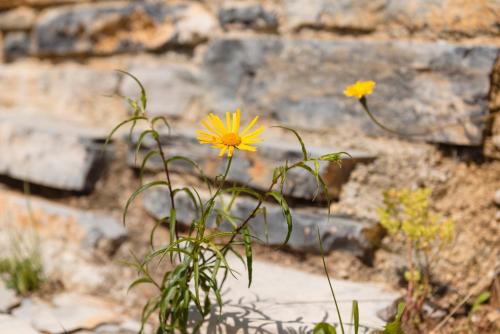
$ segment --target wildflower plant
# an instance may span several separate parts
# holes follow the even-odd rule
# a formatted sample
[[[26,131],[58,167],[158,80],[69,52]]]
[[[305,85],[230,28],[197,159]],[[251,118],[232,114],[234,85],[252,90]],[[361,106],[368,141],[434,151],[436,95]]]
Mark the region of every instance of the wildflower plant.
[[[29,185],[26,181],[24,184],[24,190],[27,200],[27,209],[29,216],[30,227],[25,232],[14,228],[2,232],[7,232],[8,237],[3,244],[5,246],[4,251],[0,256],[0,278],[9,289],[13,289],[19,295],[26,296],[39,290],[45,281],[42,260],[40,256],[40,251],[39,236],[35,227],[35,219],[33,216],[29,198],[30,192]]]
[[[199,142],[219,150],[220,159],[226,159],[225,171],[213,180],[208,179],[195,161],[185,156],[168,156],[160,143],[160,130],[171,127],[164,116],[151,117],[147,111],[147,94],[140,81],[130,73],[122,72],[134,80],[140,89],[140,96],[138,100],[126,98],[133,111],[132,116],[114,127],[107,141],[123,126],[130,125],[130,136],[140,121],[145,127],[138,136],[136,152],[140,149],[146,137],[153,138],[156,147],[145,155],[140,165],[141,175],[149,159],[156,156],[162,160],[164,179],[142,184],[129,198],[124,208],[123,221],[125,225],[129,206],[140,194],[152,188],[163,187],[168,189],[170,208],[167,217],[151,228],[151,241],[159,225],[166,225],[169,229],[169,239],[158,246],[151,244],[151,248],[143,259],[137,259],[133,265],[140,276],[130,285],[130,289],[140,284],[150,284],[156,289],[156,294],[143,306],[142,319],[143,328],[151,317],[156,316],[158,320],[157,334],[180,332],[198,332],[205,318],[216,308],[221,312],[223,305],[221,290],[228,276],[239,275],[229,265],[226,257],[233,253],[246,264],[248,286],[252,284],[252,244],[254,240],[250,227],[254,218],[260,215],[266,216],[265,202],[274,201],[280,206],[287,225],[287,233],[283,241],[285,245],[291,236],[293,225],[293,215],[282,192],[288,172],[299,167],[309,173],[317,180],[318,192],[326,190],[326,185],[319,173],[320,162],[324,161],[340,163],[342,152],[328,154],[317,157],[310,156],[300,135],[294,129],[279,127],[291,133],[297,138],[302,151],[302,160],[292,163],[286,161],[274,170],[273,176],[266,191],[259,192],[244,186],[230,186],[226,182],[233,157],[241,151],[257,151],[264,127],[253,128],[259,120],[257,116],[240,132],[241,110],[236,110],[233,114],[227,113],[225,124],[216,114],[210,114],[202,123],[204,129],[197,132]],[[203,197],[201,189],[196,187],[177,186],[172,183],[170,164],[178,159],[190,164],[197,170],[209,193],[208,199]],[[179,233],[175,197],[182,193],[187,196],[195,208],[195,218],[189,222],[186,233]],[[256,198],[255,206],[247,216],[235,217],[231,212],[231,204],[241,195]],[[233,226],[232,230],[223,232],[206,228],[214,217],[219,224],[225,221]],[[171,269],[166,269],[158,280],[151,272],[151,266],[169,260]],[[217,205],[225,197],[231,198],[228,205]],[[193,311],[201,317],[201,321],[194,321]]]
[[[430,202],[431,190],[426,188],[412,189],[390,189],[384,193],[384,206],[378,209],[378,215],[381,223],[390,235],[401,238],[406,246],[406,254],[408,269],[404,274],[404,278],[408,282],[406,302],[406,308],[409,315],[413,315],[415,321],[420,317],[423,305],[431,290],[431,275],[432,265],[436,263],[438,252],[451,243],[454,236],[454,222],[450,219],[445,219],[439,215],[432,212],[430,208]]]

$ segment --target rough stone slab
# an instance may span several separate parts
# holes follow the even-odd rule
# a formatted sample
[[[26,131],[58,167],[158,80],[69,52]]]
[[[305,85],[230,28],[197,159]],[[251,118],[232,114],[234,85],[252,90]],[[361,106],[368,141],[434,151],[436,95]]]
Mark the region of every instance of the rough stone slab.
[[[180,64],[143,64],[139,65],[134,65],[126,70],[131,73],[139,79],[145,88],[148,96],[148,105],[147,109],[150,116],[164,115],[176,117],[185,117],[188,112],[193,108],[202,95],[198,70],[191,66]],[[129,78],[124,77],[120,86],[120,94],[123,96],[139,98],[137,83]]]
[[[483,118],[488,112],[488,95],[490,87],[490,76],[499,50],[492,46],[466,46],[443,43],[427,43],[403,41],[317,40],[291,40],[268,37],[251,38],[226,38],[213,41],[204,56],[205,89],[209,92],[207,104],[215,111],[224,112],[243,105],[249,112],[267,116],[295,127],[343,132],[353,135],[361,133],[388,135],[372,122],[363,111],[357,100],[343,96],[344,87],[358,80],[371,79],[377,82],[377,87],[368,100],[373,112],[386,126],[402,132],[425,133],[420,138],[430,141],[462,145],[481,145],[484,122]]]
[[[137,321],[128,320],[121,323],[111,324],[107,324],[101,325],[92,330],[82,330],[75,333],[79,334],[136,334],[140,332],[141,327],[141,323]],[[153,333],[152,327],[148,323],[144,327],[144,333]]]
[[[0,313],[6,313],[11,309],[20,303],[20,299],[16,294],[14,290],[10,289],[9,290],[1,280],[0,283]],[[1,334],[1,329],[0,331]],[[1,324],[0,327],[1,328]]]
[[[245,274],[246,270],[238,259],[230,257],[229,262],[231,267],[235,268],[241,275],[236,279],[229,275],[223,290],[223,300],[227,301],[223,308],[221,319],[217,308],[213,313],[204,329],[203,333],[267,333],[271,334],[286,333],[309,333],[317,322],[326,321],[336,325],[339,332],[338,320],[326,277],[302,272],[281,266],[260,261],[253,261],[253,280],[250,288]],[[378,312],[390,306],[399,297],[398,293],[378,284],[340,280],[332,280],[339,306],[342,318],[345,323],[350,323],[352,300],[357,300],[359,304],[360,324],[360,333],[368,333],[368,328],[379,329],[385,325],[384,321],[377,316]],[[347,325],[347,333],[351,328]]]
[[[36,17],[36,12],[32,8],[26,7],[18,7],[18,8],[8,11],[0,13],[0,30],[8,31],[13,30],[27,30],[31,28],[35,21]]]
[[[219,8],[218,15],[221,26],[225,28],[231,28],[250,29],[258,31],[271,32],[276,32],[279,24],[276,14],[273,13],[265,9],[261,4],[253,2],[231,2],[229,3],[225,3]]]
[[[58,5],[81,2],[83,0],[0,0],[0,9],[11,8],[22,6],[27,6],[42,7],[49,6]],[[102,1],[112,1],[110,0],[99,0]]]
[[[474,1],[464,0],[445,1],[441,0],[407,0],[403,1],[397,0],[288,0],[283,2],[286,20],[291,29],[311,28],[343,33],[361,34],[365,33],[380,32],[396,36],[420,35],[427,37],[475,37],[479,35],[490,35],[494,36],[500,34],[498,23],[500,19],[500,6],[497,0]]]
[[[41,334],[33,328],[29,323],[15,317],[8,315],[4,314],[0,314],[0,334]]]
[[[3,48],[3,52],[5,56],[9,61],[13,60],[17,58],[23,57],[28,55],[30,51],[30,37],[29,33],[20,31],[18,32],[12,32],[5,35],[4,39]]]
[[[233,158],[231,169],[228,175],[227,181],[246,185],[261,190],[267,190],[272,181],[274,168],[282,165],[287,161],[291,164],[301,160],[303,156],[299,143],[289,143],[276,139],[270,139],[258,144],[257,152],[249,152],[245,151],[239,152]],[[199,145],[195,135],[195,130],[187,130],[182,134],[174,134],[161,138],[165,152],[168,156],[185,155],[196,162],[208,177],[214,178],[223,173],[228,160],[218,157],[218,151],[213,149],[208,145]],[[343,184],[348,181],[350,173],[355,167],[357,163],[365,163],[374,160],[375,156],[365,152],[333,148],[307,146],[310,156],[318,157],[325,154],[346,151],[353,157],[342,155],[342,165],[332,162],[320,162],[320,173],[328,187],[329,198],[338,198]],[[311,200],[317,195],[317,186],[316,179],[304,169],[294,169],[287,176],[284,192],[287,196],[304,199]],[[145,140],[136,162],[134,144],[130,148],[128,160],[129,166],[140,167],[147,150],[154,148],[153,140]],[[175,161],[170,165],[175,172],[197,174],[197,170],[189,163],[182,161]],[[163,168],[160,158],[156,156],[150,159],[147,168],[158,172]]]
[[[217,26],[217,21],[203,6],[195,2],[189,2],[169,4],[163,1],[150,1],[146,2],[125,2],[93,4],[86,4],[49,9],[42,13],[34,28],[34,51],[35,55],[64,56],[71,56],[77,54],[98,55],[149,50],[160,50],[174,45],[189,46],[194,45],[207,39]]]
[[[295,250],[307,252],[320,252],[317,234],[318,229],[323,242],[324,250],[328,251],[340,249],[345,250],[369,262],[376,246],[382,235],[382,230],[377,224],[366,221],[361,221],[351,216],[332,214],[329,219],[325,208],[323,212],[312,209],[292,209],[293,223],[293,230],[287,246]],[[267,215],[266,219],[261,212],[255,217],[250,225],[251,234],[259,241],[271,245],[281,245],[285,239],[288,229],[280,206],[270,203],[265,203]],[[143,205],[147,212],[158,219],[168,216],[170,209],[170,201],[167,189],[155,188],[145,193],[143,200]],[[196,218],[196,208],[185,193],[177,193],[175,202],[177,220],[187,226]],[[238,198],[230,211],[230,215],[244,220],[253,210],[256,206],[256,200],[248,198]],[[228,231],[234,230],[228,221],[219,226],[221,230]],[[209,219],[207,227],[216,228],[215,221],[215,213]],[[216,205],[221,208],[221,202]],[[228,203],[228,198],[223,202]]]
[[[26,229],[27,231],[34,227],[41,239],[45,240],[52,239],[65,240],[70,243],[80,245],[87,249],[92,249],[102,242],[107,242],[112,244],[116,247],[123,241],[126,235],[126,229],[116,220],[108,216],[102,215],[87,211],[83,211],[62,205],[39,199],[32,197],[28,198],[3,190],[0,194],[0,208],[4,215],[10,219],[0,221],[3,230],[12,225],[17,229]]]
[[[81,329],[92,329],[103,324],[117,322],[121,320],[116,310],[118,306],[105,300],[90,296],[71,293],[65,293],[55,296],[51,304],[36,300],[31,300],[25,299],[19,308],[13,310],[13,315],[18,318],[30,323],[36,329],[42,332],[54,334],[72,332]]]
[[[0,64],[0,86],[10,88],[0,91],[0,112],[10,112],[14,114],[32,114],[48,116],[62,120],[74,122],[87,127],[93,127],[102,129],[102,134],[106,134],[117,124],[126,117],[127,113],[121,98],[111,96],[117,92],[119,83],[119,74],[112,69],[94,68],[89,66],[65,63],[54,65],[31,61],[19,61],[12,64]]]
[[[72,126],[65,123],[32,116],[28,117],[6,114],[0,114],[0,174],[8,176],[12,178],[62,190],[75,191],[89,191],[101,174],[105,166],[107,155],[104,150],[103,144],[90,135],[91,131],[84,133],[83,131],[71,132]]]

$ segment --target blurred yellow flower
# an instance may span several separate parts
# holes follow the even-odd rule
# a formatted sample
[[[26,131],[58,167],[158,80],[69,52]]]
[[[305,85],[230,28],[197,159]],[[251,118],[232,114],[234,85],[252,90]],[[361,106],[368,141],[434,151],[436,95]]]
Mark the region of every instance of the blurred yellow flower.
[[[374,87],[375,89],[376,83],[373,81],[358,81],[354,84],[349,86],[344,90],[344,94],[349,97],[355,97],[359,99],[363,98],[366,95],[372,94]]]
[[[211,144],[213,148],[220,149],[219,156],[223,156],[227,152],[228,156],[231,157],[235,149],[251,151],[256,151],[256,147],[250,145],[260,142],[262,140],[259,136],[262,132],[264,128],[262,126],[253,131],[249,132],[258,120],[258,116],[255,117],[243,131],[239,132],[240,124],[240,109],[238,109],[231,115],[228,111],[226,114],[226,124],[217,116],[212,113],[202,122],[207,131],[197,131],[198,136],[197,138],[201,144]]]

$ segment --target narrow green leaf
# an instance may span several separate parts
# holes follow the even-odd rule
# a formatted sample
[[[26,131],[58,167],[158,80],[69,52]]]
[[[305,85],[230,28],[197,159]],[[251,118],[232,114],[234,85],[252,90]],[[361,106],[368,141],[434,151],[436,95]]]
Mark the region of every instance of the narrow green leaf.
[[[384,329],[383,334],[405,334],[402,328],[401,319],[405,309],[405,304],[403,303],[399,303],[398,306],[398,310],[395,318],[394,321],[390,322],[386,325]]]
[[[134,165],[137,165],[137,160],[142,143],[148,134],[152,134],[156,132],[152,130],[144,130],[140,135],[136,144],[136,146],[134,158]]]
[[[128,76],[134,80],[139,86],[141,91],[141,96],[142,110],[145,112],[147,104],[147,97],[145,89],[139,79],[130,73],[126,71],[120,70],[116,70],[119,72]]]
[[[284,193],[284,188],[287,177],[287,173],[289,170],[288,164],[288,160],[285,161],[285,166],[281,166],[281,172],[280,189],[281,193]]]
[[[160,155],[159,151],[155,150],[150,150],[145,156],[140,167],[139,173],[141,174],[139,176],[141,184],[143,183],[143,178],[146,167],[146,165],[149,159],[156,155]]]
[[[199,174],[199,176],[208,186],[210,189],[210,181],[203,171],[203,170],[199,165],[198,163],[191,159],[183,156],[173,156],[166,160],[167,164],[171,163],[175,161],[184,161],[188,163],[194,167],[197,171]]]
[[[156,116],[151,120],[151,124],[153,128],[155,124],[155,123],[159,121],[162,121],[164,123],[168,130],[169,135],[171,131],[171,129],[170,125],[167,120],[164,116]]]
[[[281,168],[279,167],[275,167],[277,168],[274,168],[273,172],[273,176],[272,181],[273,183],[277,183],[278,180],[281,176]]]
[[[136,286],[142,284],[153,283],[151,279],[148,277],[140,277],[132,282],[129,286],[127,292],[134,288]]]
[[[308,153],[306,149],[305,145],[301,137],[296,130],[283,126],[273,126],[276,127],[281,128],[291,132],[296,136],[300,144],[303,155],[303,160],[305,161],[309,160]]]
[[[354,329],[355,334],[358,334],[359,330],[359,309],[358,302],[357,300],[353,300],[352,305],[352,313],[353,317]]]
[[[490,299],[491,295],[492,294],[488,291],[485,291],[477,296],[474,301],[472,306],[471,311],[472,313],[476,311],[480,306]]]
[[[164,219],[158,219],[155,224],[155,225],[152,229],[150,235],[150,246],[153,251],[154,249],[154,236],[157,229],[166,219],[167,218],[162,218]]]
[[[319,157],[319,160],[333,162],[341,162],[343,154],[351,158],[353,157],[348,153],[346,152],[341,152],[331,153],[323,155]]]
[[[281,193],[274,191],[272,191],[267,193],[269,195],[273,197],[278,203],[281,206],[284,218],[285,218],[288,228],[287,234],[285,240],[283,244],[285,244],[288,242],[291,235],[293,229],[293,225],[292,216],[288,205],[286,201]]]
[[[229,265],[225,257],[221,252],[218,247],[214,243],[210,242],[211,243],[208,243],[209,248],[214,252],[218,259],[219,258],[221,260],[224,265],[234,278],[237,278],[235,274],[235,273],[238,274],[238,272],[232,269]]]
[[[123,224],[125,225],[126,220],[126,216],[128,212],[128,208],[138,195],[147,190],[156,186],[168,186],[168,183],[165,181],[154,181],[149,183],[142,186],[133,193],[128,199],[125,206],[122,218]]]
[[[330,324],[323,322],[322,323],[318,323],[314,328],[313,330],[313,334],[337,334],[335,327]]]
[[[108,136],[105,141],[104,146],[108,145],[111,140],[113,136],[120,128],[128,123],[140,120],[147,120],[147,118],[142,116],[139,116],[135,117],[135,116],[123,121],[113,128],[109,135]]]
[[[201,214],[200,207],[197,201],[197,199],[191,189],[187,187],[182,187],[184,188],[178,188],[174,190],[173,191],[174,195],[178,193],[178,192],[182,192],[186,193],[193,204],[194,204],[196,212]]]
[[[193,271],[195,294],[196,298],[195,298],[198,303],[199,301],[199,279],[200,275],[199,270],[199,264],[198,251],[195,249],[193,249]]]
[[[258,200],[262,199],[262,195],[256,191],[252,189],[246,187],[238,186],[232,186],[234,187],[229,187],[221,190],[221,192],[226,193],[235,193],[239,194],[240,193],[244,193],[253,197],[257,199]]]
[[[248,225],[243,228],[242,233],[243,231],[243,238],[245,249],[245,253],[247,262],[248,282],[248,287],[250,288],[252,281],[252,268],[253,270],[252,261],[252,253],[251,238],[249,229]]]

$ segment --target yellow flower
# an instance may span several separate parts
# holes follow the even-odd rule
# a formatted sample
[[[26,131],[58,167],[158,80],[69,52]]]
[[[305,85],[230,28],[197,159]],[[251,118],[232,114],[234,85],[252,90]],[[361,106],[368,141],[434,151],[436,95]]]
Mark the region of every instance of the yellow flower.
[[[373,81],[358,81],[354,84],[349,86],[344,90],[344,94],[349,97],[355,97],[359,99],[361,99],[366,95],[372,94],[374,87],[375,89],[376,83]]]
[[[240,109],[238,109],[231,115],[228,111],[226,114],[226,124],[217,116],[212,113],[202,122],[207,131],[197,131],[198,136],[197,138],[201,144],[211,144],[213,148],[220,149],[219,156],[223,156],[226,151],[231,158],[235,149],[251,151],[256,151],[256,147],[250,145],[260,142],[262,140],[259,136],[262,132],[264,128],[262,126],[253,131],[249,132],[258,120],[258,116],[255,117],[243,131],[239,132],[240,124]]]

